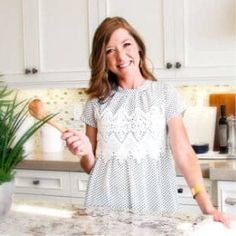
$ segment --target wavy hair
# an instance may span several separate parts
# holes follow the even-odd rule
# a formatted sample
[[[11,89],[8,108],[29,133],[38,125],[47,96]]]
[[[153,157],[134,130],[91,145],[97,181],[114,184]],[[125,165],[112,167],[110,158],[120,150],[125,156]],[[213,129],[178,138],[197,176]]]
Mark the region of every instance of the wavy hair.
[[[150,80],[156,80],[154,76],[148,68],[146,61],[146,48],[144,43],[142,39],[137,32],[124,18],[120,17],[109,17],[104,19],[97,29],[94,35],[92,45],[92,51],[89,59],[89,63],[91,70],[91,76],[90,80],[89,87],[86,91],[90,99],[95,98],[99,98],[100,101],[103,101],[110,96],[112,89],[116,90],[118,87],[118,82],[117,78],[115,74],[108,70],[106,63],[106,46],[108,43],[113,32],[118,29],[122,28],[128,31],[128,32],[134,39],[138,45],[139,49],[140,59],[140,65],[139,65],[141,73],[145,79]]]

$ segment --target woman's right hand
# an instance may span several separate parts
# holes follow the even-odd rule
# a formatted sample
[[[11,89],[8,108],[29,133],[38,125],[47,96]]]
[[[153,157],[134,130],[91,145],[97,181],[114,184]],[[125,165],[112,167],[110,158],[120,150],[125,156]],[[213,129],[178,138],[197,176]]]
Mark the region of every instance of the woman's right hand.
[[[62,136],[62,139],[65,140],[67,146],[70,151],[75,155],[81,155],[79,156],[89,155],[93,154],[92,146],[90,141],[88,137],[83,133],[79,131],[71,129],[65,131]]]

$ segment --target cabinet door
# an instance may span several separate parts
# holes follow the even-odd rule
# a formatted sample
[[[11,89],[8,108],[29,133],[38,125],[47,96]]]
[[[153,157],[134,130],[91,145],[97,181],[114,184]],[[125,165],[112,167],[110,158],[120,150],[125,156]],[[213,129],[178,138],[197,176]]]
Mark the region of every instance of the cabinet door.
[[[71,189],[72,197],[77,197],[84,198],[87,188],[88,181],[89,175],[83,172],[72,172],[70,173],[71,181]]]
[[[223,212],[224,212],[228,214],[236,215],[236,184],[235,182],[225,181],[218,181],[218,201],[219,209]]]
[[[187,78],[195,80],[203,78],[203,81],[212,80],[215,82],[225,80],[234,81],[236,74],[236,0],[207,0],[209,1],[201,0],[182,0],[180,1],[174,1],[175,7],[175,15],[176,61],[181,63],[182,67],[177,71],[176,76],[182,79]]]
[[[175,70],[171,69],[170,70],[166,69],[166,63],[173,63],[174,57],[173,51],[174,49],[174,38],[169,35],[173,33],[173,19],[172,14],[173,6],[169,4],[169,0],[148,0],[144,1],[128,0],[130,1],[122,0],[100,0],[99,3],[99,11],[100,21],[102,21],[105,17],[110,16],[119,16],[123,17],[139,32],[145,43],[147,50],[148,63],[151,69],[153,69],[158,79],[159,78],[171,78],[175,76]],[[168,28],[163,26],[168,25]]]
[[[44,73],[59,72],[71,72],[88,71],[89,40],[88,17],[88,9],[87,0],[71,0],[67,1],[61,0],[40,0],[38,5],[39,25],[40,66],[40,71]]]
[[[83,0],[16,0],[6,1],[0,2],[1,12],[1,21],[4,38],[0,38],[0,47],[5,54],[0,56],[0,71],[5,74],[5,78],[9,84],[15,86],[24,84],[35,85],[40,85],[49,83],[54,84],[54,82],[58,83],[67,84],[81,82],[81,86],[87,85],[89,77],[89,72],[88,59],[89,59],[91,36],[94,23],[97,19],[96,10],[92,5],[91,1]],[[25,69],[29,69],[31,72],[24,76]],[[11,76],[11,74],[22,73],[23,77],[19,75],[15,76]],[[7,20],[9,27],[3,26]]]
[[[90,48],[89,13],[89,5],[87,0],[71,0],[67,1],[61,0],[38,0],[36,5],[34,7],[35,16],[33,20],[29,20],[28,23],[30,30],[38,28],[37,36],[37,46],[38,53],[32,54],[31,62],[36,62],[40,73],[38,77],[38,81],[59,81],[67,83],[74,80],[78,81],[89,80],[89,72],[88,61]],[[27,4],[33,4],[28,0]],[[31,35],[27,35],[29,40],[30,36]],[[31,67],[34,67],[33,63]]]
[[[26,83],[30,81],[34,81],[38,71],[39,63],[39,40],[38,13],[36,10],[38,7],[38,0],[12,0],[10,1],[4,0],[0,2],[0,21],[1,33],[2,37],[0,37],[0,73],[4,74],[4,79],[11,85],[16,83],[16,86],[22,83]],[[34,67],[34,73],[31,72]]]
[[[7,1],[9,0],[0,1],[0,27],[1,31],[0,44],[0,73],[4,74],[15,75],[23,73],[24,69],[24,48],[23,25],[23,19],[22,4],[22,0],[15,0]]]

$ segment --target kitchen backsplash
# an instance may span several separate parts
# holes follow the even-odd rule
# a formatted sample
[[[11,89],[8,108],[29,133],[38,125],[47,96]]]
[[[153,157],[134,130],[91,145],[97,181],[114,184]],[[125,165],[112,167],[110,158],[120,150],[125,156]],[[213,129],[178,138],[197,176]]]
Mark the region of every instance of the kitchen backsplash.
[[[84,125],[79,119],[81,113],[84,105],[87,99],[87,97],[85,93],[85,89],[74,89],[68,88],[70,89],[23,89],[18,91],[18,98],[19,100],[35,98],[40,98],[43,102],[47,111],[54,113],[59,113],[56,118],[62,124],[66,127],[84,130]],[[186,104],[190,106],[201,105],[208,106],[208,98],[210,93],[236,93],[236,86],[181,86],[176,88],[182,96]],[[36,148],[36,150],[40,150],[40,131],[32,138]]]

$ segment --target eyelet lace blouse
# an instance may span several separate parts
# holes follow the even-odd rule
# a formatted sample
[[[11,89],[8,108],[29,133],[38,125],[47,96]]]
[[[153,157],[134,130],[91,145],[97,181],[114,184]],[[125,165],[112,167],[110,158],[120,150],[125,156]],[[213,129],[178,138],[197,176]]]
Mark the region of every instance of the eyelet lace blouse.
[[[86,103],[81,119],[85,123],[90,126],[97,128],[97,137],[96,160],[95,164],[90,174],[85,203],[86,207],[108,207],[116,209],[146,212],[171,213],[176,211],[177,207],[177,194],[175,166],[171,154],[168,139],[168,133],[167,124],[170,119],[179,115],[184,111],[185,107],[181,99],[174,88],[167,84],[161,82],[146,80],[143,85],[135,89],[123,89],[119,86],[112,96],[102,103],[97,99],[92,99]]]

